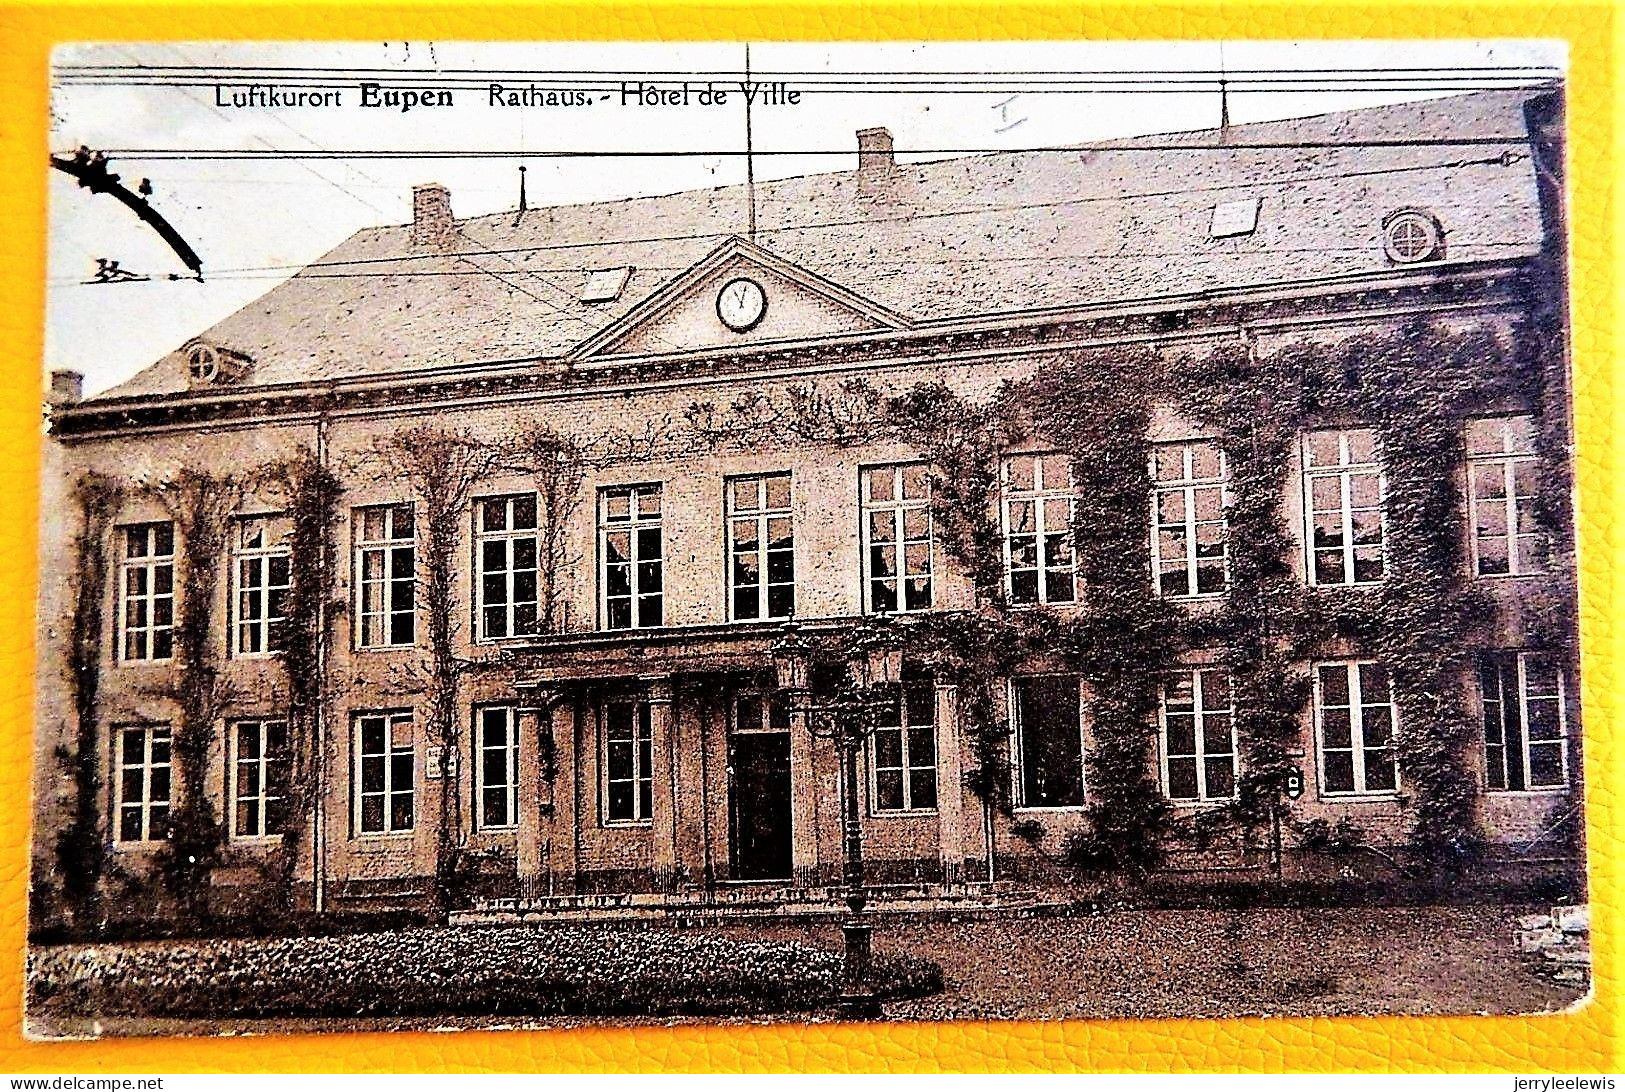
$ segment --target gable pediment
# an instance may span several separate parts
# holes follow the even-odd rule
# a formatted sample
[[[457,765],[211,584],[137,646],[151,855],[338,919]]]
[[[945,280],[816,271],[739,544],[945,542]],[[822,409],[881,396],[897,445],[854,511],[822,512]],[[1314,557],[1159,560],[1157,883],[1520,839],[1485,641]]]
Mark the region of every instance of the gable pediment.
[[[845,287],[801,267],[743,238],[733,236],[689,269],[655,291],[625,315],[579,345],[569,356],[577,360],[608,356],[653,355],[906,329],[909,320]]]

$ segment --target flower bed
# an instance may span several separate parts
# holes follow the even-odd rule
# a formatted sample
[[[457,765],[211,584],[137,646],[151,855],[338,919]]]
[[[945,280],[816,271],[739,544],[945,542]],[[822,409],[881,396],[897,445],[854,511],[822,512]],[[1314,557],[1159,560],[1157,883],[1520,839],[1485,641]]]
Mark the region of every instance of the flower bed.
[[[323,937],[179,941],[33,948],[27,962],[30,1007],[63,1014],[210,1017],[457,1015],[745,1015],[815,1009],[832,1005],[840,990],[840,954],[797,943],[757,943],[698,933],[580,928],[465,927]],[[915,958],[877,958],[874,985],[884,998],[918,996],[941,989],[941,968]]]

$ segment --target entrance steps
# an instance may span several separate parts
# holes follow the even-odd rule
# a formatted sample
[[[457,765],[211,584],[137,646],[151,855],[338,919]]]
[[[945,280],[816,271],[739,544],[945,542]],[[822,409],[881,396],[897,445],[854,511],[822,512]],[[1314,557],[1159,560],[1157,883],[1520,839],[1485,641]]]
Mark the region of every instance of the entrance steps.
[[[672,893],[615,893],[479,899],[468,909],[452,913],[453,924],[512,924],[523,922],[647,921],[679,924],[748,919],[833,918],[847,913],[844,887],[798,887],[753,883],[729,883],[710,888],[681,889]],[[868,897],[866,913],[881,915],[924,915],[956,917],[1002,914],[1036,905],[1036,892],[1005,881],[989,883],[874,885],[864,888]]]
[[[1557,982],[1573,985],[1586,985],[1590,980],[1592,960],[1589,931],[1589,905],[1556,905],[1549,914],[1528,915],[1518,919],[1513,937],[1515,947],[1525,958],[1534,971]]]

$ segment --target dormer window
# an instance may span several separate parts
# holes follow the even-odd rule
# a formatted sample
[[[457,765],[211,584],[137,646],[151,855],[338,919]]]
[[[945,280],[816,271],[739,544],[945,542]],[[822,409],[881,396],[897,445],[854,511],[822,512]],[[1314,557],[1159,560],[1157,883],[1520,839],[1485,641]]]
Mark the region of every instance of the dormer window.
[[[1390,214],[1383,223],[1383,242],[1385,253],[1392,262],[1408,264],[1442,257],[1443,233],[1439,222],[1426,212],[1413,209],[1403,209]]]
[[[185,348],[185,357],[190,387],[194,389],[210,387],[232,382],[241,377],[251,361],[246,355],[206,342],[198,341]]]
[[[632,267],[626,266],[589,273],[580,294],[580,300],[584,303],[606,303],[616,301],[624,290],[633,271]]]
[[[220,373],[220,355],[218,350],[209,345],[196,345],[188,353],[188,368],[191,381],[194,386],[201,386],[216,383]]]
[[[1258,197],[1218,203],[1214,206],[1210,223],[1209,238],[1216,239],[1251,235],[1256,231],[1260,204]]]

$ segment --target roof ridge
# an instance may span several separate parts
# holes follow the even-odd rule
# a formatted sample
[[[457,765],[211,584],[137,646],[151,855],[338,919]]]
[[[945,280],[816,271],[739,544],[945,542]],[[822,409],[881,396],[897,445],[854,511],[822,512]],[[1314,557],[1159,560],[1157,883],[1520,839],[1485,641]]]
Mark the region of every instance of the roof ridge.
[[[1482,98],[1540,94],[1539,88],[1493,88],[1430,97],[1366,107],[1355,107],[1310,114],[1188,129],[1172,129],[1055,146],[1055,150],[1084,152],[1104,147],[1127,147],[1154,137],[1195,138],[1205,134],[1221,134],[1273,126],[1308,123],[1343,116],[1369,118],[1373,115],[1434,103],[1478,97]],[[708,194],[746,190],[746,182],[736,182],[715,186],[689,187],[660,194],[642,194],[605,200],[547,204],[528,203],[525,215],[547,211],[581,210]],[[1005,157],[1024,157],[1051,154],[1050,150],[1007,149],[986,151],[897,164],[898,168],[916,168],[990,160]],[[837,170],[819,171],[755,181],[755,190],[773,189],[789,183],[857,174],[855,167]],[[471,224],[519,216],[518,206],[454,220],[458,224]],[[411,227],[410,222],[375,226],[381,229]],[[849,153],[854,157],[859,153],[855,145]]]

